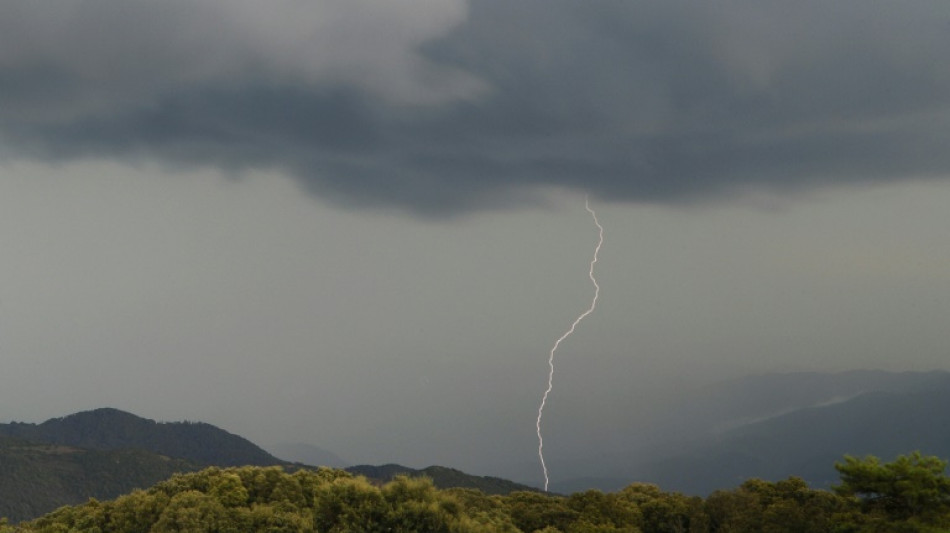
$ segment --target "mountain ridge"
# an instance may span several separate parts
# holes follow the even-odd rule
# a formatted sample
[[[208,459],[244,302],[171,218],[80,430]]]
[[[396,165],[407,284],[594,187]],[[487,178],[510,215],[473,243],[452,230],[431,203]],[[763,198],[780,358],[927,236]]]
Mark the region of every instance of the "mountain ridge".
[[[244,438],[203,422],[157,422],[111,407],[103,407],[47,420],[39,424],[15,422],[0,425],[0,435],[22,438],[28,441],[67,445],[93,450],[138,449],[187,460],[201,465],[238,466],[248,465],[261,466],[277,465],[285,463]]]
[[[950,413],[942,409],[950,400],[950,374],[944,371],[891,373],[880,371],[851,371],[844,373],[795,373],[745,377],[722,384],[696,403],[696,411],[705,415],[718,414],[688,440],[659,449],[622,471],[622,475],[567,479],[551,484],[557,491],[568,492],[589,488],[616,490],[633,480],[656,483],[667,489],[701,496],[719,488],[738,485],[750,477],[776,481],[792,475],[801,477],[812,486],[827,488],[838,479],[833,465],[846,454],[860,456],[871,454],[887,459],[916,451],[947,458],[950,454]],[[761,418],[724,427],[723,420],[736,421],[735,413],[757,413]],[[742,407],[736,412],[721,407],[731,403]],[[680,420],[694,421],[695,412]],[[770,416],[764,413],[777,408],[781,411]],[[829,402],[836,395],[850,397]],[[772,397],[772,401],[760,401],[763,395]],[[796,391],[798,383],[806,384]]]
[[[838,374],[800,373],[754,376],[721,384],[690,398],[692,411],[671,420],[671,425],[704,417],[686,444],[657,448],[654,453],[611,458],[616,470],[554,480],[551,491],[565,494],[588,489],[615,490],[640,480],[688,494],[702,494],[755,477],[774,481],[793,475],[803,477],[811,486],[824,487],[837,478],[832,465],[844,455],[874,454],[886,459],[917,450],[929,455],[950,457],[950,415],[941,408],[950,401],[950,374],[944,371],[896,373],[877,371],[856,371]],[[0,515],[23,518],[23,498],[51,493],[58,505],[80,502],[89,497],[104,498],[112,494],[77,479],[100,480],[104,486],[124,482],[124,492],[160,481],[175,471],[190,471],[205,466],[277,465],[287,469],[313,468],[305,463],[288,463],[268,453],[246,439],[202,422],[157,422],[112,408],[102,408],[51,419],[39,424],[15,422],[0,425],[0,488],[9,497],[0,497]],[[502,478],[471,475],[448,467],[436,466],[417,469],[391,464],[378,466],[359,465],[345,469],[381,483],[400,475],[430,477],[438,487],[469,487],[492,493],[538,489]],[[760,418],[724,428],[724,421],[734,422],[752,414]],[[61,497],[65,490],[70,501]],[[15,503],[19,510],[9,511]]]
[[[279,466],[286,471],[317,468],[303,463],[290,463],[275,457],[244,438],[203,422],[157,422],[108,406],[51,419],[38,424],[18,422],[0,424],[0,516],[16,522],[37,517],[64,505],[80,504],[91,498],[110,499],[139,488],[146,488],[179,473],[196,471],[209,466]],[[439,488],[459,487],[479,489],[488,494],[505,494],[513,491],[537,489],[499,478],[475,476],[447,467],[431,466],[421,470],[392,464],[376,467],[367,465],[345,469],[381,485],[399,475],[428,477]]]

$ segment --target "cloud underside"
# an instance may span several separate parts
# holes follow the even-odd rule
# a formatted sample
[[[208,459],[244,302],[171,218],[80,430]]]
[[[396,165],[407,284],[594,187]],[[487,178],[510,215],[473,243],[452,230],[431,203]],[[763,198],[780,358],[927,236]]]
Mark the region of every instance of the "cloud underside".
[[[943,2],[876,3],[845,1],[691,3],[672,1],[634,3],[482,0],[472,3],[415,1],[380,9],[381,2],[228,2],[145,4],[86,0],[64,16],[34,3],[0,6],[0,155],[53,160],[92,157],[157,160],[172,166],[209,165],[236,172],[261,168],[285,170],[312,193],[347,205],[406,209],[420,213],[445,214],[520,202],[545,185],[583,190],[605,200],[636,202],[701,202],[759,189],[780,191],[880,181],[946,177],[950,168],[950,17]]]

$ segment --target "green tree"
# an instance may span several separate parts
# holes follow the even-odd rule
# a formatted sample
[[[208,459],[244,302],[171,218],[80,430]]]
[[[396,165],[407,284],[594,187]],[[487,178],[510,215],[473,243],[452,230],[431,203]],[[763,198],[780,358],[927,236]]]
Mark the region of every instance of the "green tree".
[[[198,491],[190,490],[175,495],[161,514],[151,531],[162,532],[197,533],[212,531],[241,531],[229,522],[227,512],[222,504],[208,495]]]
[[[639,533],[640,512],[634,504],[615,494],[606,494],[597,490],[590,490],[570,495],[567,499],[566,505],[570,509],[578,513],[577,521],[567,528],[568,533],[593,532],[632,532]]]
[[[496,533],[520,533],[518,529],[513,524],[506,505],[507,498],[499,495],[488,495],[478,489],[464,488],[451,488],[440,491],[443,495],[451,497],[460,504],[463,510],[463,514],[460,518],[461,525],[473,531],[482,531]]]
[[[448,532],[456,522],[462,508],[461,503],[453,498],[439,493],[435,488],[431,480],[426,478],[410,478],[399,476],[383,487],[381,493],[391,507],[386,520],[391,531],[401,531],[405,532],[424,531],[435,533]]]
[[[332,483],[319,487],[315,499],[314,522],[315,530],[336,533],[363,531],[368,533],[385,531],[384,521],[388,512],[388,506],[378,488],[371,485],[363,478],[341,478]]]
[[[233,472],[222,472],[216,479],[211,482],[209,492],[220,503],[224,506],[229,508],[247,505],[249,495],[247,489],[245,488],[239,475]]]
[[[640,516],[638,523],[643,533],[702,533],[706,531],[707,518],[704,513],[702,501],[699,497],[688,497],[679,493],[669,493],[661,491],[659,487],[653,484],[643,483],[635,483],[623,488],[617,496],[635,506]]]
[[[508,511],[512,521],[517,528],[525,532],[532,532],[544,529],[548,527],[554,528],[559,531],[567,531],[568,526],[578,519],[578,512],[567,507],[565,500],[566,498],[533,492],[516,492],[509,495],[507,499]]]
[[[924,456],[918,451],[906,456],[900,456],[892,463],[882,463],[879,458],[872,456],[861,458],[846,455],[843,463],[836,463],[835,467],[841,477],[841,483],[833,488],[841,496],[856,499],[864,513],[873,519],[870,523],[886,522],[890,525],[908,531],[923,531],[931,527],[943,528],[950,527],[950,480],[945,474],[947,462],[933,456]]]
[[[801,478],[792,477],[782,481],[772,482],[755,479],[748,480],[734,490],[718,490],[706,499],[705,505],[706,513],[709,518],[709,530],[718,533],[807,533],[833,531],[840,523],[841,516],[846,516],[850,508],[848,501],[830,492],[810,489]]]
[[[126,533],[148,533],[161,515],[171,498],[163,492],[159,491],[146,492],[141,490],[137,490],[115,500],[108,515],[108,520],[105,530]]]

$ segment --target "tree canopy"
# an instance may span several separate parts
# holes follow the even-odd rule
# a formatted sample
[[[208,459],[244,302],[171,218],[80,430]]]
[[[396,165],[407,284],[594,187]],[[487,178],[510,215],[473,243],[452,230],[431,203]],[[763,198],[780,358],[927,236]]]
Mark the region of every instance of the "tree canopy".
[[[437,489],[428,478],[400,477],[381,485],[341,470],[328,469],[288,471],[280,467],[209,468],[198,472],[177,475],[146,490],[137,490],[110,501],[90,500],[83,505],[63,507],[43,517],[14,526],[0,520],[0,533],[46,533],[77,532],[100,533],[232,532],[258,531],[289,532],[576,533],[797,533],[932,532],[950,530],[950,480],[945,476],[946,461],[916,453],[885,463],[875,457],[858,458],[847,456],[836,466],[842,481],[831,491],[809,488],[803,480],[794,477],[777,482],[749,479],[735,489],[719,490],[705,498],[664,491],[652,484],[634,483],[613,494],[590,490],[565,496],[525,491],[493,496],[470,488]]]
[[[856,499],[871,523],[904,523],[903,529],[917,531],[909,528],[950,528],[950,479],[944,474],[948,462],[935,457],[922,455],[919,451],[906,456],[901,456],[891,463],[882,463],[879,458],[872,456],[861,458],[846,455],[843,462],[835,465],[843,481],[833,489],[837,494]]]

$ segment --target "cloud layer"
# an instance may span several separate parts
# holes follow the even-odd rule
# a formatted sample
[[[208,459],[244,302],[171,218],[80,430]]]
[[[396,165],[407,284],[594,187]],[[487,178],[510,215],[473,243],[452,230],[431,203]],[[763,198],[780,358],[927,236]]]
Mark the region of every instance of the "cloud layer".
[[[172,166],[209,165],[225,169],[278,168],[295,176],[308,192],[348,205],[398,208],[437,215],[525,200],[540,186],[587,190],[602,199],[636,202],[680,202],[722,198],[751,190],[784,190],[916,178],[943,178],[950,169],[950,17],[943,2],[871,3],[857,0],[785,2],[736,1],[705,4],[673,0],[621,3],[596,0],[582,3],[553,0],[408,1],[395,4],[370,0],[155,2],[85,0],[54,8],[35,3],[0,5],[0,152],[5,158],[28,157],[50,160],[90,157],[159,160]]]

